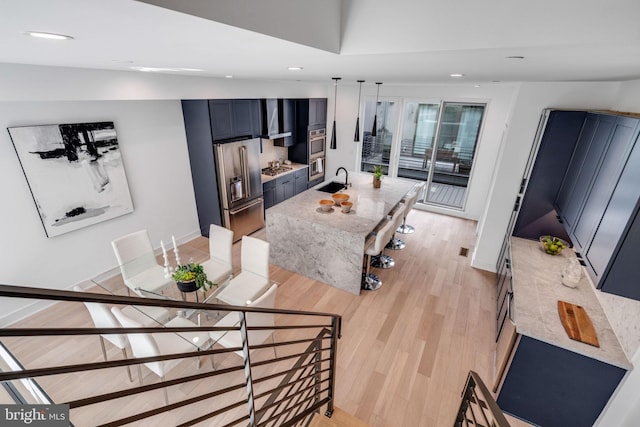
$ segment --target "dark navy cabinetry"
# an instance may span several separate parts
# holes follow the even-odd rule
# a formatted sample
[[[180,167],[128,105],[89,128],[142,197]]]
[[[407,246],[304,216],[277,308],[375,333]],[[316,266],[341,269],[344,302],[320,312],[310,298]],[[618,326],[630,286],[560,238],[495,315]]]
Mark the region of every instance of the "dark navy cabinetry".
[[[263,194],[265,206],[265,210],[304,191],[307,189],[307,178],[308,172],[306,167],[289,173],[278,176],[275,178],[263,183]]]
[[[581,132],[586,115],[584,111],[566,111],[556,110],[549,113],[544,131],[541,137],[530,175],[526,181],[526,187],[514,229],[513,235],[524,238],[535,239],[544,234],[549,234],[566,239],[568,237],[561,224],[557,221],[553,203],[560,188],[567,165],[570,161],[573,152]]]
[[[313,98],[309,100],[309,127],[315,129],[315,128],[326,127],[327,115],[327,98]]]
[[[222,225],[221,211],[219,200],[216,168],[212,143],[213,139],[210,118],[209,102],[205,100],[183,100],[182,105],[189,155],[200,229],[202,235],[208,237],[210,224]]]
[[[260,105],[258,100],[246,99],[228,100],[209,100],[210,119],[212,132],[212,137],[214,141],[236,138],[246,137],[250,138],[259,136],[261,129]]]
[[[635,217],[640,193],[640,150],[637,143],[640,122],[637,118],[607,114],[589,113],[556,201],[556,208],[575,248],[582,256],[593,282],[604,291],[633,298],[640,299],[634,283],[640,272],[634,260],[628,265],[630,258],[625,251],[639,249],[631,244],[622,244],[628,237],[630,242],[634,239],[632,223]]]
[[[623,369],[526,336],[521,336],[513,351],[513,356],[496,402],[502,410],[540,426],[551,427],[583,426],[588,427],[593,425],[626,371]]]

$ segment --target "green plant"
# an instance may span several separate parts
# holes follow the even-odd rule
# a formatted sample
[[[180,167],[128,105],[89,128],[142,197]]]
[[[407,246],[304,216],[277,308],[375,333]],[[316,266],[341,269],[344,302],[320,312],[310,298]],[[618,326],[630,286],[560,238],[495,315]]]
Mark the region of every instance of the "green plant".
[[[197,288],[201,289],[205,291],[217,285],[209,280],[201,265],[196,263],[190,262],[190,263],[178,266],[172,276],[173,280],[177,282],[189,282],[194,281]]]
[[[374,168],[373,173],[375,178],[380,180],[381,179],[382,179],[383,174],[381,165],[376,165]]]

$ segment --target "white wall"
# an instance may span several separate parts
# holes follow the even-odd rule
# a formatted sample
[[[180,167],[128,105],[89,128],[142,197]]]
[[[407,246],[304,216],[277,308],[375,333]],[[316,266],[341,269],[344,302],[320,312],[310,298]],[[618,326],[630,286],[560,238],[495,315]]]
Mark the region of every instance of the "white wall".
[[[3,183],[0,189],[0,236],[0,282],[6,284],[64,289],[114,267],[116,263],[110,243],[115,237],[144,228],[148,229],[154,245],[159,246],[160,239],[169,240],[174,233],[177,238],[194,237],[199,229],[179,101],[49,101],[45,102],[0,102],[0,126],[4,128],[15,126],[104,121],[113,121],[115,125],[135,212],[114,219],[52,238],[47,238],[8,133],[0,133],[0,175]],[[23,308],[0,299],[0,312],[6,320]]]
[[[0,283],[69,290],[73,285],[117,267],[110,243],[113,238],[144,228],[148,229],[154,246],[159,247],[160,238],[168,242],[172,234],[182,241],[200,234],[190,171],[180,99],[197,98],[321,97],[325,96],[325,85],[274,82],[234,81],[136,73],[0,64],[0,127],[99,121],[114,121],[134,207],[134,212],[102,223],[52,238],[47,238],[8,133],[0,133],[0,269]],[[42,306],[19,305],[0,298],[0,325],[4,325]]]
[[[492,186],[485,203],[484,210],[478,225],[478,237],[472,260],[472,266],[494,272],[496,263],[529,153],[534,140],[536,130],[542,110],[546,108],[608,109],[614,105],[619,88],[619,83],[522,83],[511,112],[511,117],[506,124],[505,134],[500,158],[495,157],[495,174]]]

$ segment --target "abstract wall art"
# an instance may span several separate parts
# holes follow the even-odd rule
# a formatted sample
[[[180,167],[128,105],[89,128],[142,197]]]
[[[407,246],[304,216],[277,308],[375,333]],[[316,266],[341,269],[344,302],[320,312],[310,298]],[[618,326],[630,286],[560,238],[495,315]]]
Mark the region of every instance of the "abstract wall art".
[[[7,128],[14,146],[37,208],[47,236],[52,237],[85,227],[132,212],[133,206],[113,122],[87,123],[16,127]]]

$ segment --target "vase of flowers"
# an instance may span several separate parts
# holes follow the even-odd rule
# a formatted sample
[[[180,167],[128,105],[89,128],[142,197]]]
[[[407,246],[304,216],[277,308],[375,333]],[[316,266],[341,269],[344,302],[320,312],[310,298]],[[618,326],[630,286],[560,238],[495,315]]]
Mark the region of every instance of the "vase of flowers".
[[[209,280],[201,264],[190,262],[187,264],[179,265],[176,269],[172,276],[178,287],[181,292],[192,292],[198,289],[205,291],[217,285]]]

